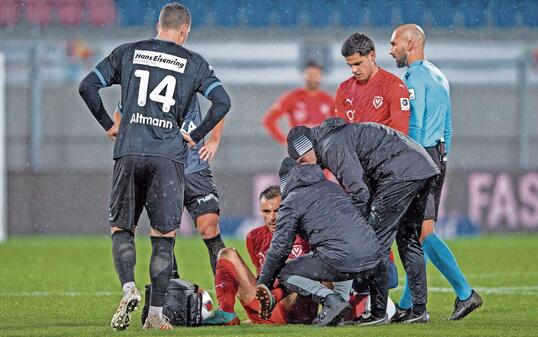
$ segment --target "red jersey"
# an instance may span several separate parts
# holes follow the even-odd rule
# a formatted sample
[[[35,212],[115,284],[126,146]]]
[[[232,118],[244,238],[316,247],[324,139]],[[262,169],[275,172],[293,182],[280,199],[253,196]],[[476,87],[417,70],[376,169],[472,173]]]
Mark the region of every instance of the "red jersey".
[[[283,115],[287,115],[290,128],[301,125],[311,127],[318,126],[328,117],[330,117],[333,109],[333,99],[331,95],[323,91],[319,90],[313,93],[309,92],[303,88],[300,88],[287,92],[278,99],[267,112],[263,119],[263,123],[270,135],[282,144],[286,144],[286,135],[278,128],[278,121]]]
[[[378,72],[371,78],[367,82],[359,81],[353,76],[340,84],[336,92],[334,116],[344,118],[348,123],[369,122],[376,122],[393,128],[406,134],[408,133],[410,114],[409,93],[403,81],[394,75],[380,68]]]
[[[256,269],[258,275],[259,275],[265,261],[266,254],[270,246],[272,234],[266,225],[262,225],[249,231],[246,237],[246,245],[252,262]],[[309,252],[309,247],[308,243],[297,236],[290,254],[288,258],[295,258],[300,256]]]

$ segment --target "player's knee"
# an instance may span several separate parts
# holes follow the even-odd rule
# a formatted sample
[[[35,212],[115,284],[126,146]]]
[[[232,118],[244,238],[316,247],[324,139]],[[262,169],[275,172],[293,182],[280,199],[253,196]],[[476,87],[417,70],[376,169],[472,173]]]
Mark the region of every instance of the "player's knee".
[[[420,240],[421,244],[425,238],[435,232],[434,221],[435,220],[425,220],[423,223],[420,238]]]
[[[230,247],[226,247],[226,248],[221,249],[218,254],[218,259],[226,259],[231,260],[237,257],[238,253],[234,248]]]
[[[203,239],[210,239],[220,234],[219,225],[218,227],[219,218],[218,214],[212,213],[208,213],[210,214],[206,214],[199,216],[196,220],[196,226],[199,233]]]
[[[176,230],[162,231],[160,231],[154,228],[151,228],[150,231],[150,236],[155,237],[165,237],[174,238],[176,235]]]

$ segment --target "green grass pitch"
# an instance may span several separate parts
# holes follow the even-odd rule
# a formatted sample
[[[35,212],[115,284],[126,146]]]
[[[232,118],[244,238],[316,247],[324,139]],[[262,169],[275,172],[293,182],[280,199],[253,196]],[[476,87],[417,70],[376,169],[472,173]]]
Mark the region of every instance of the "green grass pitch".
[[[447,282],[432,265],[428,264],[429,308],[432,319],[431,324],[423,325],[374,327],[316,328],[305,326],[287,326],[283,327],[250,325],[231,327],[180,328],[173,331],[143,331],[140,322],[140,310],[134,313],[133,322],[126,332],[113,332],[108,324],[122,293],[112,263],[110,238],[106,236],[98,237],[14,237],[4,244],[0,244],[0,336],[136,336],[140,335],[223,336],[309,336],[538,336],[538,268],[536,261],[538,254],[538,235],[498,235],[448,241],[468,279],[484,298],[484,307],[462,321],[450,322],[445,319],[452,311],[454,296]],[[199,284],[206,289],[212,289],[212,277],[205,247],[199,238],[185,238],[177,240],[176,247],[182,277]],[[137,263],[136,276],[139,289],[149,281],[148,271],[150,248],[148,237],[140,237],[137,242]],[[226,239],[227,245],[235,247],[247,258],[243,241]],[[236,308],[241,318],[246,318],[243,310],[238,304]],[[391,291],[391,297],[397,301],[400,291]],[[399,265],[400,281],[403,280],[403,268]]]

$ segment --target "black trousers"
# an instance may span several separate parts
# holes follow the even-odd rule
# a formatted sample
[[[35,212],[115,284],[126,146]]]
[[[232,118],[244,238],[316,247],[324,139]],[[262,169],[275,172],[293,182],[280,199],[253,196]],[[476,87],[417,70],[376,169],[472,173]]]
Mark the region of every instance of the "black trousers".
[[[414,305],[425,305],[427,301],[427,292],[426,273],[424,263],[424,256],[419,239],[427,198],[432,186],[434,177],[425,180],[409,181],[386,181],[379,184],[372,199],[370,216],[368,221],[376,233],[379,241],[381,261],[373,275],[369,278],[372,314],[377,317],[385,316],[386,311],[389,287],[389,253],[392,243],[396,240],[402,262],[408,276],[410,288]]]

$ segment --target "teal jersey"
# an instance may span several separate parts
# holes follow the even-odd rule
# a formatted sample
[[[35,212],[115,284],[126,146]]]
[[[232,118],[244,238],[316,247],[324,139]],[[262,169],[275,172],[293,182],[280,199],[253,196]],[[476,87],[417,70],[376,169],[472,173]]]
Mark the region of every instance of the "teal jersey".
[[[446,152],[449,153],[451,146],[452,132],[451,105],[449,87],[448,81],[442,72],[435,66],[431,63],[425,60],[420,60],[412,63],[404,76],[404,80],[409,91],[411,111],[409,130],[409,136],[420,144],[425,147],[431,147],[435,146],[439,140],[444,139],[446,146]]]

